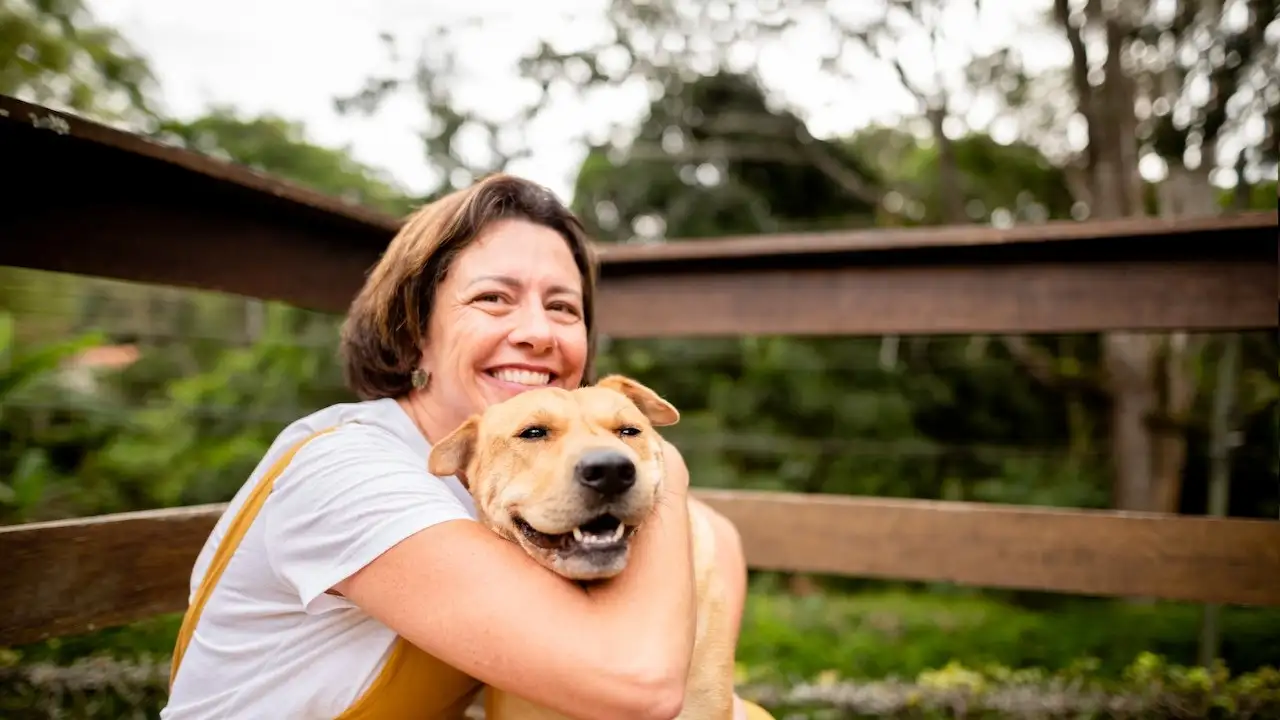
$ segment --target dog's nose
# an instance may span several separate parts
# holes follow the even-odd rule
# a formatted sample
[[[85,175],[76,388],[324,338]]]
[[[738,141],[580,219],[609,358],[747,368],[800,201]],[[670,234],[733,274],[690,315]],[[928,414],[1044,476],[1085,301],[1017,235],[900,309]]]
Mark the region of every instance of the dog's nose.
[[[610,450],[597,450],[586,453],[575,466],[575,476],[580,483],[607,497],[617,496],[625,492],[635,484],[636,468],[633,462],[621,453]]]

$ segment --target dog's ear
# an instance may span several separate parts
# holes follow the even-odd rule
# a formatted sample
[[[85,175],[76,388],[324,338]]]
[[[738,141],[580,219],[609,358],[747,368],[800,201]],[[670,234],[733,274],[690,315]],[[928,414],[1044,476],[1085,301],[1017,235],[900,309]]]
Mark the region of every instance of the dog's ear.
[[[428,459],[428,468],[431,473],[439,477],[456,476],[464,486],[469,486],[469,481],[466,477],[466,469],[469,464],[473,454],[479,431],[479,416],[473,416],[466,421],[438,443],[433,446]]]
[[[596,387],[602,387],[616,391],[630,399],[654,426],[666,426],[676,424],[679,419],[679,412],[673,405],[662,398],[654,391],[633,379],[620,375],[609,375],[596,383]]]

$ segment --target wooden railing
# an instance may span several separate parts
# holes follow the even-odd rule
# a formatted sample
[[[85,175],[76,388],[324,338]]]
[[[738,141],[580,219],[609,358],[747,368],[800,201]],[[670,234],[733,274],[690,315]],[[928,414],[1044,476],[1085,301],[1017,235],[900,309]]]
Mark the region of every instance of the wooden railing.
[[[699,336],[753,334],[903,334],[1276,329],[1279,303],[1276,216],[1265,213],[1206,219],[1057,223],[1012,228],[956,227],[741,238],[602,248],[599,327],[612,337]],[[9,177],[20,180],[0,208],[0,264],[230,292],[340,313],[397,227],[396,220],[234,166],[0,96],[0,141]],[[699,490],[698,494],[735,521],[743,536],[749,565],[755,568],[936,581],[1109,596],[1139,596],[1233,604],[1280,605],[1280,521],[1215,518],[783,493]],[[83,632],[185,608],[189,567],[223,506],[215,504],[0,528],[5,580],[0,585],[0,646]]]

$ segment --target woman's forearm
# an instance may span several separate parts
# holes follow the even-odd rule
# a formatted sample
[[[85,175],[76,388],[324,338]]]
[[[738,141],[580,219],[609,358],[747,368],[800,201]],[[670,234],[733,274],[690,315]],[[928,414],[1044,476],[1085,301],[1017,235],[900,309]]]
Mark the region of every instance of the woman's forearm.
[[[635,671],[647,676],[642,680],[654,683],[655,692],[669,692],[678,695],[677,703],[682,702],[684,685],[691,661],[696,625],[696,596],[691,544],[687,484],[678,481],[662,491],[659,508],[636,534],[627,567],[619,576],[588,591],[595,605],[609,620],[615,632],[627,636],[620,646],[638,650]]]

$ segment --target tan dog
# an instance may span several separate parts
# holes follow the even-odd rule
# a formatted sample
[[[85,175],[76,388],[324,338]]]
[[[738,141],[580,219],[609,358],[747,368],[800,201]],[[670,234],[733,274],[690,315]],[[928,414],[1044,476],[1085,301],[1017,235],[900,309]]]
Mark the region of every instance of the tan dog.
[[[438,476],[457,475],[475,499],[480,520],[500,536],[520,545],[536,561],[567,579],[586,582],[610,578],[625,570],[632,535],[655,509],[665,476],[664,441],[653,428],[673,424],[680,418],[677,410],[650,389],[631,379],[613,375],[592,386],[569,391],[553,388],[527,391],[474,416],[432,448],[428,468]],[[681,718],[692,720],[727,720],[733,716],[733,653],[722,585],[715,572],[715,540],[708,519],[693,506],[690,511],[698,612],[695,645]],[[562,717],[514,696],[489,688],[486,704],[488,720],[524,720]]]

